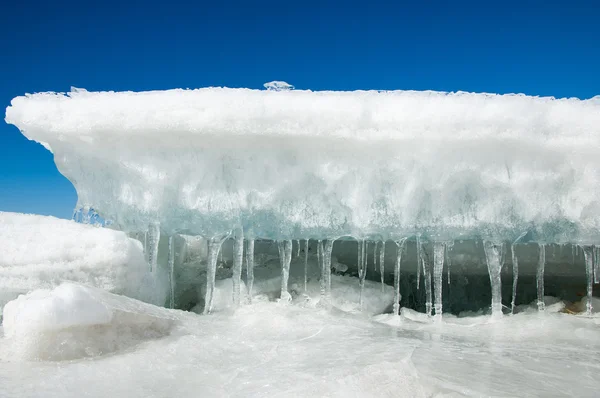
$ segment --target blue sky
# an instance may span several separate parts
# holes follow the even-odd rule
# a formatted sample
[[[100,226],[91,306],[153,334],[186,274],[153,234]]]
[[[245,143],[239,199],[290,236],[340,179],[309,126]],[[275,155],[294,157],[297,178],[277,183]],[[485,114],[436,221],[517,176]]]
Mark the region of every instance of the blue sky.
[[[67,91],[73,86],[94,90],[141,90],[212,86],[261,88],[263,83],[272,80],[286,80],[298,88],[315,90],[406,89],[456,90],[587,98],[600,94],[600,6],[593,1],[506,1],[502,2],[470,1],[357,2],[311,1],[294,2],[278,1],[194,1],[142,2],[30,1],[4,1],[0,7],[0,102],[3,110],[13,97],[29,92],[48,91]],[[51,154],[37,144],[26,140],[15,127],[0,123],[0,211],[15,211],[71,217],[76,200],[74,188],[55,168]]]

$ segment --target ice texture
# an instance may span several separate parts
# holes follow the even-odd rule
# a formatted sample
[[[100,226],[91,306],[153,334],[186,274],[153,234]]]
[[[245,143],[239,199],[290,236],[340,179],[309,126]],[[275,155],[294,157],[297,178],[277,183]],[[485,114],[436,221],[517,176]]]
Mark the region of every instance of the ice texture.
[[[205,88],[201,89],[140,92],[99,92],[41,93],[14,98],[6,111],[6,121],[17,126],[24,135],[52,150],[58,169],[76,186],[80,208],[92,207],[119,229],[140,232],[156,221],[167,235],[178,231],[210,237],[240,228],[253,231],[253,237],[280,240],[312,237],[321,239],[349,235],[360,238],[396,240],[419,233],[443,240],[470,235],[496,241],[512,241],[525,230],[533,230],[537,241],[595,244],[600,240],[600,156],[600,97],[584,100],[507,95],[403,91],[322,92]]]
[[[165,303],[167,292],[149,271],[140,242],[130,238],[123,232],[81,224],[71,221],[45,216],[0,212],[0,309],[8,301],[36,289],[51,289],[66,280],[82,283],[156,304],[161,305]]]
[[[112,294],[103,290],[68,282],[61,284],[53,290],[36,290],[7,303],[3,311],[3,324],[5,337],[9,339],[13,355],[22,359],[62,360],[101,355],[128,348],[147,340],[166,336],[178,318],[167,310],[126,297]]]

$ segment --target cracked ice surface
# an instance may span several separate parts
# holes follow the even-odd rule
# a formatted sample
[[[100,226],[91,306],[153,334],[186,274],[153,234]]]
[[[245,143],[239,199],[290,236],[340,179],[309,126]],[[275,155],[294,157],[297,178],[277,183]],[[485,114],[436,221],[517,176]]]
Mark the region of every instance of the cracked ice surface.
[[[77,89],[67,94],[43,93],[14,98],[6,113],[6,121],[17,126],[25,136],[52,149],[59,170],[73,183],[78,193],[79,207],[92,206],[123,230],[144,231],[150,222],[160,222],[161,229],[169,234],[179,231],[212,237],[241,227],[245,235],[274,239],[373,235],[394,238],[425,232],[439,238],[475,235],[512,241],[525,230],[536,230],[536,241],[597,243],[600,226],[599,96],[589,100],[544,98],[515,95],[397,91],[317,92],[206,88],[197,90],[178,90],[143,92],[89,92]]]

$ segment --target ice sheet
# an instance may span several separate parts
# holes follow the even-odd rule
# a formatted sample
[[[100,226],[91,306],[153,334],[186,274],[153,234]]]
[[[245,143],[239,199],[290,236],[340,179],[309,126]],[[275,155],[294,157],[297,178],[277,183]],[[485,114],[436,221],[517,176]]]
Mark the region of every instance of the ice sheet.
[[[44,216],[0,212],[0,310],[4,304],[18,295],[37,289],[55,287],[65,280],[79,282],[153,303],[163,304],[166,294],[148,270],[140,242],[129,238],[122,232],[80,224],[70,221]]]
[[[596,243],[600,238],[600,157],[596,156],[600,145],[600,97],[588,100],[543,98],[515,95],[399,91],[315,92],[208,88],[196,90],[174,90],[137,93],[91,92],[76,90],[68,94],[42,93],[15,98],[6,112],[6,121],[19,127],[24,135],[52,149],[59,170],[76,185],[80,207],[91,206],[124,230],[145,230],[149,223],[157,221],[168,234],[178,230],[212,237],[242,226],[245,235],[272,239],[374,235],[395,239],[418,232],[442,238],[472,235],[512,241],[525,230],[533,230],[538,241],[562,242],[569,241]]]
[[[55,362],[24,362],[12,354],[11,339],[0,340],[0,377],[2,381],[2,395],[8,397],[66,397],[86,395],[91,397],[124,396],[130,397],[189,396],[232,397],[311,396],[356,397],[441,396],[595,396],[600,385],[598,359],[600,352],[600,319],[554,313],[537,314],[537,310],[492,321],[490,317],[455,318],[446,314],[442,323],[414,321],[405,310],[402,316],[383,315],[372,319],[363,316],[295,305],[259,302],[240,308],[234,314],[223,312],[207,316],[197,316],[160,308],[131,311],[131,322],[147,310],[151,315],[177,321],[165,335],[91,359]],[[127,299],[112,296],[111,309],[117,302],[124,309],[133,304]]]

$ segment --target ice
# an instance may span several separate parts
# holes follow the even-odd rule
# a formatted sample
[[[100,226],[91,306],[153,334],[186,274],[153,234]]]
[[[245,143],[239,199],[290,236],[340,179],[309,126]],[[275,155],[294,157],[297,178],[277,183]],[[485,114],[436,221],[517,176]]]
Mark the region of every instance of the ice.
[[[158,274],[150,275],[139,241],[129,238],[122,232],[77,223],[52,217],[0,212],[0,311],[4,304],[22,294],[41,288],[50,289],[57,286],[64,280],[82,283],[156,304],[163,305],[167,299],[168,289],[164,289],[160,280],[156,278]]]
[[[239,306],[241,302],[241,292],[240,287],[242,270],[243,262],[243,235],[241,231],[238,231],[237,235],[234,237],[233,254],[233,300],[235,306]]]
[[[596,150],[600,145],[600,101],[489,94],[394,91],[321,92],[208,88],[143,92],[101,92],[41,93],[14,98],[6,111],[6,121],[17,126],[25,136],[51,148],[58,168],[76,187],[79,207],[91,206],[120,230],[138,232],[157,221],[167,237],[176,232],[212,237],[242,228],[245,234],[252,229],[256,238],[277,240],[315,238],[322,239],[346,236],[395,240],[420,233],[442,241],[467,236],[511,242],[524,230],[531,230],[536,241],[594,244],[600,241],[600,160]]]
[[[208,241],[207,269],[206,284],[205,299],[204,314],[209,314],[213,310],[216,279],[217,258],[223,244],[224,238],[214,237]]]
[[[250,239],[246,241],[246,253],[247,275],[247,280],[248,298],[250,303],[252,303],[253,292],[254,276],[254,239]]]
[[[443,312],[442,307],[442,280],[444,260],[446,256],[445,252],[446,250],[445,244],[442,242],[434,242],[433,247],[434,252],[433,255],[434,258],[433,263],[433,272],[434,290],[434,294],[435,298],[434,307],[436,318],[440,319]]]
[[[267,90],[272,91],[284,91],[293,90],[294,86],[286,82],[282,81],[274,81],[266,83],[263,85]]]
[[[309,246],[309,242],[307,238],[303,241],[305,242],[304,249],[305,247],[304,267],[304,291],[306,294],[307,289],[307,285],[308,267],[308,262]]]
[[[147,244],[145,248],[147,252],[147,257],[149,266],[151,272],[155,271],[157,267],[158,252],[158,248],[160,240],[160,227],[159,223],[155,222],[149,225],[146,237],[147,237]]]
[[[278,241],[280,261],[281,261],[281,289],[280,300],[283,302],[291,301],[291,296],[288,290],[288,283],[290,268],[292,248],[292,241],[290,240]]]
[[[502,308],[501,273],[503,265],[503,260],[504,244],[496,242],[484,241],[484,248],[490,281],[492,292],[492,301],[491,305],[492,315],[497,318],[502,316]]]
[[[64,283],[52,290],[36,290],[7,303],[3,311],[3,324],[5,337],[8,341],[13,358],[32,360],[63,360],[102,355],[125,349],[148,340],[166,336],[172,328],[177,317],[166,310],[125,297],[111,294],[103,290],[72,283]]]
[[[175,306],[175,277],[174,272],[175,260],[175,256],[174,239],[172,235],[168,241],[168,259],[169,281],[170,292],[169,297],[169,308],[173,309]]]
[[[593,253],[593,246],[584,246],[583,248],[585,263],[586,275],[587,283],[587,287],[586,291],[587,295],[586,311],[589,316],[593,310],[592,304],[593,284]]]
[[[428,255],[423,246],[423,243],[419,241],[417,248],[419,253],[418,257],[421,263],[423,271],[423,276],[426,294],[426,312],[427,316],[431,316],[432,312],[432,288],[431,263]]]
[[[380,270],[380,275],[382,292],[384,291],[385,285],[384,281],[385,273],[385,250],[386,242],[382,240],[381,245],[379,259],[380,263],[379,264]]]
[[[519,271],[518,258],[516,252],[516,248],[517,244],[513,243],[511,246],[512,268],[513,272],[512,296],[511,303],[511,313],[514,313],[516,300],[517,291],[517,287]]]
[[[44,358],[55,360],[23,363],[25,356],[14,355],[15,348],[11,337],[0,337],[0,374],[2,378],[2,395],[8,398],[42,396],[51,398],[84,395],[92,397],[205,396],[360,396],[394,397],[469,396],[594,396],[600,386],[597,376],[597,358],[600,353],[600,333],[598,319],[556,313],[538,314],[532,302],[533,312],[525,312],[493,322],[486,316],[458,318],[445,313],[442,327],[430,322],[425,315],[405,309],[401,313],[402,322],[393,322],[388,313],[373,318],[294,305],[282,307],[274,303],[260,302],[238,309],[235,313],[217,312],[209,317],[187,315],[183,312],[150,307],[130,309],[121,297],[113,297],[110,303],[87,295],[85,290],[81,295],[94,309],[98,302],[113,312],[113,322],[102,327],[114,331],[115,313],[120,312],[123,325],[135,325],[125,333],[106,333],[107,341],[116,341],[111,355],[96,356],[111,351],[78,351],[68,347],[106,348],[98,327],[88,327],[91,311],[99,320],[103,310],[85,311],[77,320],[68,309],[79,307],[71,301],[55,301],[53,307],[67,316],[85,332],[64,338],[65,345],[53,345],[59,355]],[[379,285],[373,284],[372,289],[366,289],[365,300],[380,296]],[[65,358],[67,352],[75,353],[69,357],[88,356],[87,360],[55,361]],[[45,348],[40,341],[32,352],[39,359]],[[155,333],[141,336],[135,332],[149,325]],[[222,297],[231,302],[231,279],[227,288]],[[46,340],[53,332],[36,328]],[[355,298],[358,286],[354,283],[344,286],[353,286]],[[25,327],[26,332],[33,332],[34,327]],[[334,287],[339,285],[334,275]]]
[[[539,244],[539,253],[538,268],[536,277],[537,287],[538,302],[537,303],[539,311],[544,311],[545,307],[544,300],[543,301],[544,295],[544,275],[546,259],[546,249],[545,244]]]
[[[594,272],[593,270],[594,278],[594,284],[600,284],[600,246],[594,246]]]
[[[359,305],[362,309],[363,303],[363,293],[367,270],[366,257],[367,259],[366,250],[366,240],[360,240],[356,243],[358,243],[358,264],[357,262],[360,290],[359,301]]]
[[[402,253],[404,249],[406,238],[405,238],[395,243],[397,244],[397,255],[395,263],[394,272],[394,295],[393,310],[393,314],[399,315],[400,305],[400,297],[401,299],[400,290],[400,271],[401,265]]]

